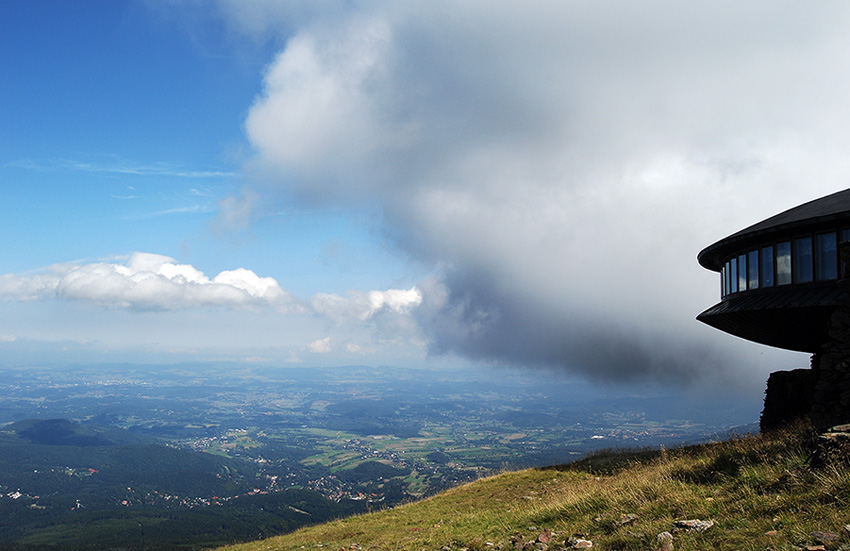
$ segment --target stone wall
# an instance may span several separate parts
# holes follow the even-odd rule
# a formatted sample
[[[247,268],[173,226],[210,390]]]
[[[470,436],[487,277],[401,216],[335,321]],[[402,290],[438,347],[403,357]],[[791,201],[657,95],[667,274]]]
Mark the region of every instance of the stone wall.
[[[771,374],[768,379],[765,393],[764,406],[760,420],[760,428],[763,433],[780,428],[789,423],[809,417],[814,402],[815,372],[811,369],[802,368],[789,371],[778,371]]]
[[[830,340],[823,348],[821,353],[816,355],[812,371],[817,375],[814,387],[814,401],[810,416],[813,425],[817,428],[823,429],[850,422],[850,309],[841,306],[832,314],[828,332]]]
[[[760,426],[762,431],[772,430],[799,419],[808,418],[816,429],[824,430],[837,425],[850,423],[850,308],[840,307],[832,314],[828,332],[830,339],[823,347],[821,352],[812,356],[810,369],[773,372],[768,380]]]
[[[843,271],[837,284],[844,292],[845,298],[831,314],[827,329],[828,341],[822,347],[820,352],[812,356],[810,370],[801,369],[784,372],[775,372],[769,376],[765,397],[765,404],[760,423],[762,431],[776,429],[789,422],[808,417],[815,429],[824,430],[834,426],[850,423],[850,242],[842,242],[838,245]]]

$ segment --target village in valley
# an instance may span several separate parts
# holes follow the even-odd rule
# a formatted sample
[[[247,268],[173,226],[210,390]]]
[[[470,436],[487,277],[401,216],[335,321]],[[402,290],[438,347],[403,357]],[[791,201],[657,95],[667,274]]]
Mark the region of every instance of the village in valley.
[[[167,447],[244,462],[257,473],[243,494],[271,493],[293,488],[313,490],[334,501],[361,501],[377,506],[421,497],[501,470],[566,463],[601,448],[645,447],[703,441],[724,436],[728,430],[753,420],[745,407],[729,407],[726,416],[698,417],[699,409],[651,394],[595,395],[577,382],[522,371],[405,369],[392,367],[282,368],[231,365],[145,366],[120,364],[112,366],[49,368],[7,368],[2,379],[5,399],[0,408],[0,421],[5,425],[25,419],[65,419],[82,426],[104,426],[151,439]],[[143,493],[128,487],[114,502],[123,506],[164,504],[197,507],[234,499],[240,495],[177,495],[155,488]],[[98,476],[96,465],[48,465],[76,476]],[[0,480],[3,495],[31,496],[13,480]]]

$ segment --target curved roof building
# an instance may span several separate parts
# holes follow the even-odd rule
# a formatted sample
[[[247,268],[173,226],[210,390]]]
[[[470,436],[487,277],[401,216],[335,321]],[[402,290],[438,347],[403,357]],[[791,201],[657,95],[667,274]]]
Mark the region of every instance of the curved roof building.
[[[839,255],[839,243],[850,241],[850,188],[795,207],[742,230],[711,245],[699,253],[698,260],[703,267],[721,274],[721,301],[700,314],[697,319],[711,326],[742,338],[776,347],[815,354],[828,339],[827,330],[830,317],[836,306],[846,305],[847,294],[837,281],[843,277],[845,267]]]

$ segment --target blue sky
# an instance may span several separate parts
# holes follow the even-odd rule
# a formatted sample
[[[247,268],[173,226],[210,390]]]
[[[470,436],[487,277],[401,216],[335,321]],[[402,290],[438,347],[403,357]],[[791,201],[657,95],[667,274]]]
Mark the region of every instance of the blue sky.
[[[0,227],[6,238],[0,273],[22,275],[43,272],[53,264],[121,263],[135,251],[166,256],[211,275],[243,267],[264,277],[274,276],[300,297],[371,290],[370,285],[411,288],[422,273],[405,254],[394,251],[382,234],[379,210],[364,204],[353,208],[323,208],[290,202],[282,189],[252,221],[232,225],[219,218],[222,202],[239,194],[248,179],[243,166],[252,153],[244,132],[244,118],[262,87],[264,69],[286,37],[255,39],[227,30],[226,20],[197,6],[109,2],[12,2],[3,5],[2,30],[3,70],[7,75],[0,87],[3,108],[0,117],[0,195]],[[174,343],[157,346],[160,323],[181,325],[196,312],[138,312],[101,301],[94,310],[82,302],[55,301],[53,296],[20,303],[7,300],[3,332],[9,342],[29,348],[89,349],[88,358],[125,349],[125,356],[166,358]],[[108,336],[116,318],[134,330],[145,350],[137,350],[132,340]],[[304,335],[283,358],[292,360],[306,345],[327,338],[319,329],[316,335]],[[227,326],[246,316],[245,312],[202,310]],[[202,359],[224,353],[226,359],[253,356],[247,346],[201,355]],[[208,341],[180,330],[171,330],[186,337],[192,355]],[[268,325],[269,312],[255,312],[244,325]],[[88,330],[69,329],[76,317]],[[139,309],[169,310],[166,304]]]
[[[250,259],[254,269],[290,277],[301,292],[336,291],[363,284],[354,273],[323,277],[325,272],[346,270],[353,257],[368,256],[368,261],[350,271],[360,273],[395,259],[374,245],[376,228],[368,212],[317,211],[280,204],[247,234],[212,237],[210,229],[222,200],[237,193],[244,179],[240,169],[250,149],[242,130],[245,116],[262,83],[263,69],[275,53],[270,43],[221,39],[222,21],[213,17],[194,19],[192,33],[183,29],[193,10],[173,14],[139,3],[84,2],[76,5],[59,2],[7,3],[2,40],[7,75],[2,90],[3,206],[2,222],[6,235],[28,235],[27,242],[15,240],[14,249],[4,255],[3,272],[18,272],[76,259],[103,258],[141,250],[197,261],[206,270],[216,271],[239,266]],[[334,251],[348,249],[353,254],[334,256]]]
[[[653,1],[636,8],[606,3],[542,2],[526,7],[510,2],[198,2],[10,1],[0,4],[0,231],[0,350],[11,362],[251,360],[276,364],[492,364],[550,368],[598,381],[649,382],[742,388],[759,398],[768,371],[807,364],[806,358],[739,341],[695,322],[693,317],[719,299],[718,278],[696,264],[699,249],[764,217],[847,186],[850,71],[845,64],[849,8],[839,1],[814,5]]]

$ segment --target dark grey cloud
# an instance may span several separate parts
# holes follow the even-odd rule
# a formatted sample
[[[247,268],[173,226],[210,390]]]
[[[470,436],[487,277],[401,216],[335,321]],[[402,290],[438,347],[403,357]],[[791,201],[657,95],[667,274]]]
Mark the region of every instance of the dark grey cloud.
[[[695,265],[696,252],[718,238],[794,204],[847,186],[850,73],[845,63],[850,6],[836,1],[812,5],[658,1],[633,5],[618,3],[539,2],[531,5],[489,2],[355,3],[336,13],[323,13],[294,32],[266,73],[265,88],[247,116],[246,131],[258,153],[250,169],[264,186],[278,186],[315,205],[381,204],[386,231],[401,249],[434,266],[435,280],[422,285],[423,302],[415,311],[432,351],[515,364],[558,366],[596,378],[690,380],[695,373],[718,372],[740,348],[693,321],[694,315],[718,299],[716,278]]]
[[[643,326],[635,321],[639,313],[625,312],[621,319],[604,317],[591,310],[562,308],[539,300],[532,303],[522,299],[511,289],[501,289],[486,273],[454,272],[440,281],[423,285],[426,305],[417,312],[420,325],[428,336],[432,354],[456,353],[470,358],[522,367],[534,366],[567,369],[594,380],[616,380],[623,383],[659,382],[673,385],[703,383],[728,376],[735,362],[729,354],[705,342],[682,340],[675,328],[656,325]]]

